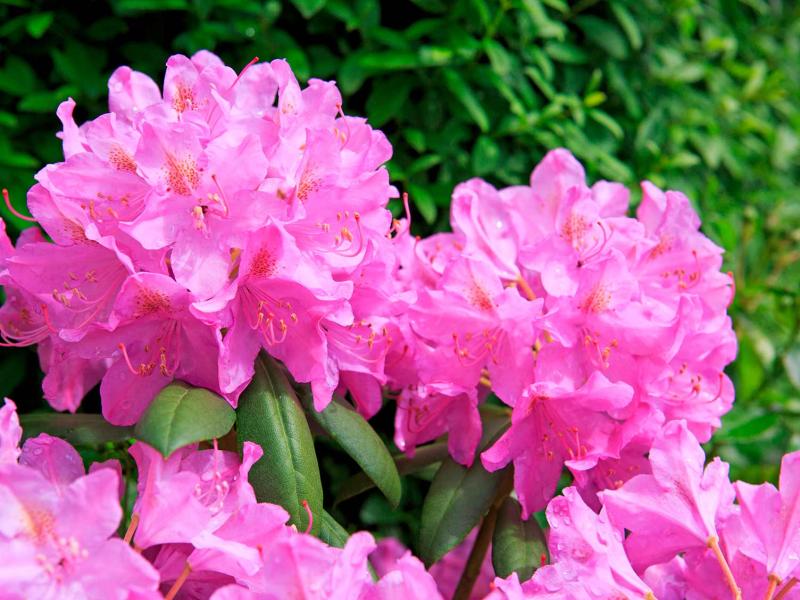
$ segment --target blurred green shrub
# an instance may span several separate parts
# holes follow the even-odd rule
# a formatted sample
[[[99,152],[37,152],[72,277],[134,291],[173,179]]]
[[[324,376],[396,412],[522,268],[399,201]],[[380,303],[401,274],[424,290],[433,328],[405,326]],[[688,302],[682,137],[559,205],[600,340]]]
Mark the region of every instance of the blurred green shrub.
[[[25,192],[40,166],[59,159],[55,105],[70,95],[78,102],[78,120],[105,112],[105,80],[116,65],[127,64],[161,79],[166,56],[174,52],[191,53],[204,47],[218,53],[231,65],[244,65],[253,57],[288,57],[299,78],[336,78],[343,92],[346,112],[364,114],[385,131],[396,148],[390,171],[400,187],[410,193],[420,233],[446,227],[450,191],[455,183],[475,175],[501,185],[525,182],[533,165],[551,147],[566,146],[584,162],[592,178],[618,179],[634,187],[640,178],[687,192],[702,214],[705,231],[728,250],[727,266],[735,275],[739,292],[732,310],[741,342],[740,357],[731,369],[739,399],[714,447],[734,465],[734,475],[757,480],[774,474],[781,453],[800,447],[800,291],[800,154],[800,5],[792,0],[463,0],[291,0],[119,0],[72,3],[31,0],[0,0],[0,184],[9,188],[16,206],[23,206]],[[5,352],[0,357],[0,394],[39,394],[32,360]],[[25,226],[1,209],[12,227]]]

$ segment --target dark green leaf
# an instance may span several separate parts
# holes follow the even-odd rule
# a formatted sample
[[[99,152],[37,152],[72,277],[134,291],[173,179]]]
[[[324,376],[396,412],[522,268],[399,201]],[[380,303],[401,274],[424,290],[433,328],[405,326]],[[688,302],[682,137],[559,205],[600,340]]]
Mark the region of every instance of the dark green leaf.
[[[228,402],[216,394],[206,389],[193,387],[177,380],[161,390],[149,406],[137,424],[135,430],[136,437],[156,449],[166,458],[179,448],[189,444],[221,437],[229,432],[235,420],[235,412]]]
[[[21,414],[20,419],[24,437],[34,437],[44,432],[63,439],[75,445],[97,445],[109,442],[117,442],[127,440],[134,436],[134,431],[132,427],[122,427],[111,425],[99,414],[40,413],[39,413]]]
[[[367,114],[371,124],[375,127],[379,127],[402,112],[403,105],[407,102],[411,87],[411,79],[404,76],[397,76],[381,80],[377,79],[373,81],[371,92],[366,104]]]
[[[622,60],[626,58],[628,54],[628,46],[625,39],[616,26],[598,17],[590,16],[576,17],[576,22],[581,28],[588,39],[615,59]]]
[[[476,95],[457,70],[447,68],[443,70],[444,82],[447,88],[453,95],[463,106],[471,117],[483,132],[487,132],[490,127],[490,121],[487,113]]]
[[[318,537],[330,546],[341,548],[346,544],[349,536],[348,532],[326,511],[323,509],[317,518],[320,520]]]
[[[400,476],[415,473],[429,466],[438,463],[447,458],[449,454],[446,441],[417,447],[414,457],[409,458],[404,455],[396,455],[392,457]],[[361,472],[354,475],[343,483],[334,502],[335,505],[346,500],[374,488],[375,484],[365,473]]]
[[[37,79],[36,74],[32,67],[20,57],[14,56],[9,56],[0,72],[0,90],[15,96],[23,96],[32,92],[37,87]]]
[[[486,514],[496,497],[501,484],[510,474],[511,466],[491,473],[484,469],[478,458],[468,469],[449,458],[442,463],[433,481],[423,504],[417,548],[419,557],[428,567],[461,542]],[[485,420],[482,449],[489,446],[505,429],[509,423],[498,420]]]
[[[407,186],[411,205],[416,209],[427,223],[433,223],[436,217],[437,209],[435,199],[432,195],[426,188],[409,182]]]
[[[518,501],[509,497],[504,500],[500,508],[492,540],[492,563],[497,577],[506,578],[513,572],[518,573],[520,581],[525,581],[529,579],[535,570],[542,562],[542,556],[547,556],[547,546],[544,534],[533,516],[526,521],[521,520],[521,507]]]
[[[0,363],[0,398],[12,396],[12,393],[19,383],[24,379],[26,372],[25,356],[20,353],[15,353],[3,359]]]
[[[497,143],[488,136],[483,135],[478,138],[473,148],[472,157],[472,166],[473,170],[477,176],[482,176],[492,172],[497,168],[501,157],[501,151]]]
[[[265,454],[253,466],[248,477],[259,501],[279,504],[289,512],[292,521],[301,531],[307,529],[308,517],[302,505],[303,500],[307,501],[313,515],[321,515],[323,507],[323,494],[318,464],[312,437],[304,412],[286,375],[274,360],[262,353],[255,365],[255,374],[252,382],[240,397],[237,412],[237,438],[240,448],[246,440],[260,445]],[[320,522],[315,519],[313,533],[319,533]]]
[[[304,404],[308,412],[319,424],[363,470],[372,480],[395,508],[399,504],[402,492],[400,477],[391,455],[379,436],[372,427],[358,412],[334,400],[321,412],[315,411],[310,393],[304,396]]]

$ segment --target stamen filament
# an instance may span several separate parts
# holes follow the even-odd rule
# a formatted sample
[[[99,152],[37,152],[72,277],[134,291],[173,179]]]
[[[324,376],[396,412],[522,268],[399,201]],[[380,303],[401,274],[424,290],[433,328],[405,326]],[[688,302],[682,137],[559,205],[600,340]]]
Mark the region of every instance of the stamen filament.
[[[166,595],[165,594],[164,600],[174,600],[179,591],[183,584],[186,580],[191,572],[191,567],[188,562],[186,562],[180,574]]]
[[[231,85],[228,90],[229,92],[235,86],[242,77],[249,67],[256,63],[260,60],[258,56],[255,56],[240,72],[235,80]]]
[[[732,594],[734,600],[742,600],[741,590],[737,584],[734,576],[719,546],[718,539],[714,536],[710,536],[707,541],[707,545],[715,555],[719,563]]]
[[[775,597],[775,600],[781,600],[785,597],[798,581],[798,578],[792,577],[781,589]]]
[[[308,503],[305,499],[300,502],[305,509],[307,513],[308,517],[308,524],[304,534],[309,534],[313,527],[313,514]]]
[[[133,513],[128,527],[124,536],[123,540],[126,544],[130,543],[137,528],[139,523],[140,517],[138,513]]]
[[[38,221],[35,218],[29,217],[18,212],[13,206],[10,201],[8,189],[2,188],[2,193],[6,206],[11,213],[16,217],[25,221],[35,223]]]
[[[129,369],[132,374],[137,375],[142,375],[142,369],[136,369],[133,365],[127,352],[126,347],[124,343],[119,343],[118,346]]]
[[[523,292],[526,298],[531,301],[536,300],[537,296],[532,289],[525,279],[520,275],[516,278],[516,282],[519,287]]]

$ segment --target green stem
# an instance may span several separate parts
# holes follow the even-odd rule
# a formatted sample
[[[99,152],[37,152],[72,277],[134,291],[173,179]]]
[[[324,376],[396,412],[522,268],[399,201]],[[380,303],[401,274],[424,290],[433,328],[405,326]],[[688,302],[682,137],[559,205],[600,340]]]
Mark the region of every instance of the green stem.
[[[500,508],[503,502],[513,488],[513,470],[510,468],[501,482],[497,495],[491,507],[483,519],[463,572],[453,596],[453,600],[468,600],[478,577],[488,549],[492,539]]]

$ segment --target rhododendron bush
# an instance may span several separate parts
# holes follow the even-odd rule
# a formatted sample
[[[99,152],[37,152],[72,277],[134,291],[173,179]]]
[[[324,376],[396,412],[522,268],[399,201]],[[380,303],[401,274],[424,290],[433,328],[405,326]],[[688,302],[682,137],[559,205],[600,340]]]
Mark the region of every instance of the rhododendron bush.
[[[12,598],[509,598],[800,598],[800,529],[797,456],[784,456],[779,487],[729,482],[727,465],[701,450],[733,403],[734,389],[724,370],[737,352],[727,308],[734,294],[732,277],[720,271],[723,251],[701,233],[699,219],[685,195],[643,182],[641,202],[632,217],[627,187],[603,180],[589,186],[582,167],[567,150],[553,150],[534,168],[528,184],[501,189],[475,178],[453,190],[450,233],[413,237],[407,201],[389,180],[390,143],[363,119],[345,115],[336,84],[313,79],[302,89],[285,61],[253,62],[237,73],[208,52],[169,58],[163,90],[143,74],[121,66],[109,79],[109,113],[78,126],[71,98],[58,107],[65,161],[42,168],[26,202],[35,225],[14,242],[0,234],[0,280],[5,292],[0,328],[5,346],[37,346],[44,377],[42,392],[58,415],[18,415],[11,399],[0,411],[0,596]],[[434,469],[411,552],[397,539],[344,530],[331,507],[375,486],[394,507],[402,500],[404,475]],[[126,478],[118,460],[85,464],[68,441],[77,430],[124,441],[137,477]],[[361,470],[329,498],[318,467],[331,443],[351,457]],[[387,409],[394,415],[394,455],[369,420]],[[77,412],[85,395],[99,383],[103,417]],[[393,220],[389,202],[405,202],[407,217]]]

